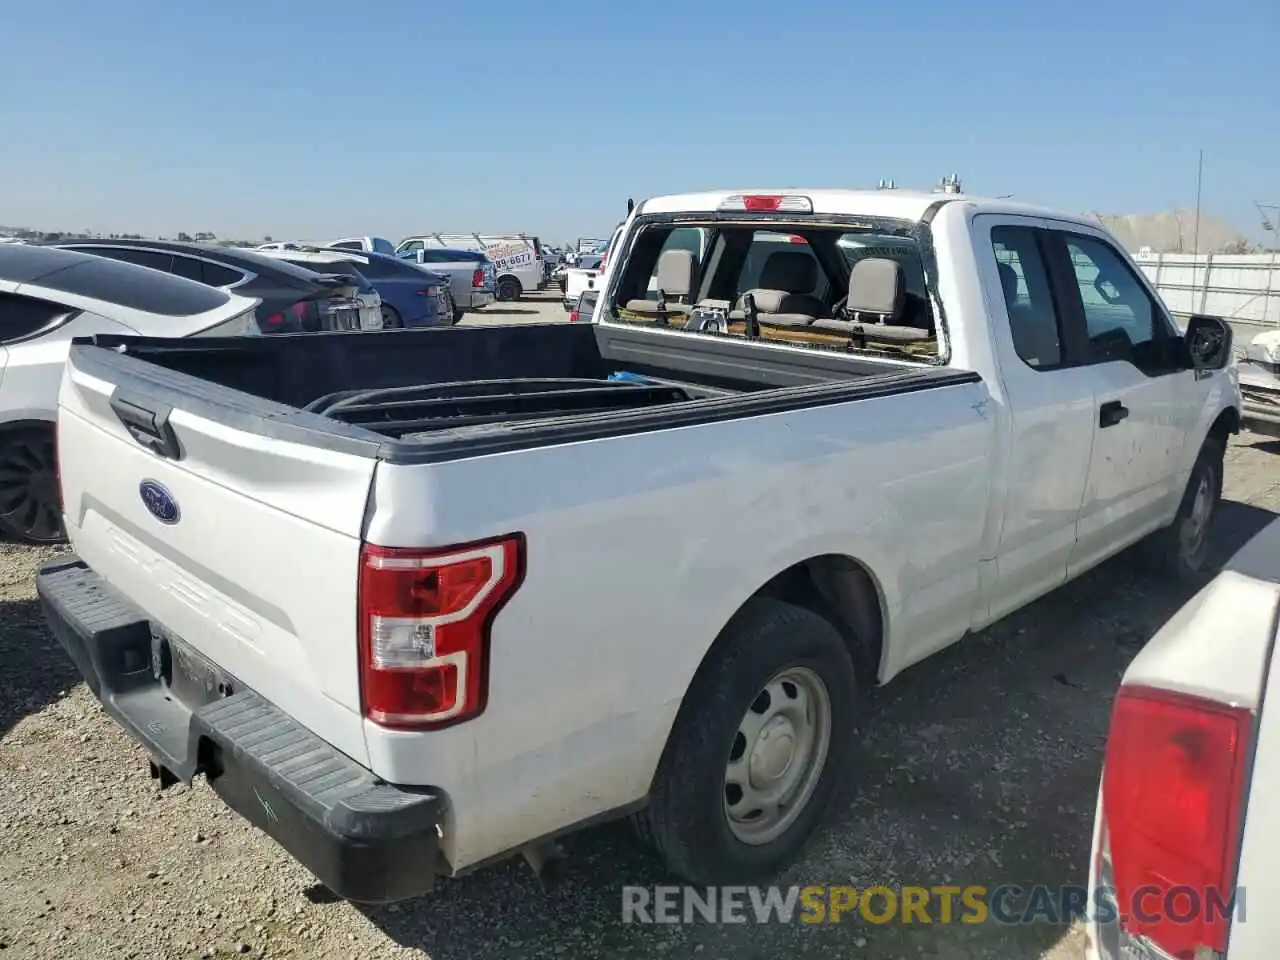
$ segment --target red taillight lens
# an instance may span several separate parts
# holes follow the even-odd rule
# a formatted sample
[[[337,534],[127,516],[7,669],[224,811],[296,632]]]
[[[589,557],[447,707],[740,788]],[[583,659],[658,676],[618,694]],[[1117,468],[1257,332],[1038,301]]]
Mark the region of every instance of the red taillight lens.
[[[783,197],[779,195],[750,195],[743,197],[743,208],[749,211],[777,211],[781,204]]]
[[[575,309],[570,312],[569,318],[569,322],[578,322],[580,318],[579,310]]]
[[[494,618],[522,581],[524,568],[524,535],[517,535],[440,549],[420,550],[366,545],[362,548],[359,590],[359,633],[363,714],[373,722],[388,728],[420,729],[444,726],[480,715],[487,701],[489,632]]]
[[[483,269],[478,268],[473,272],[472,279],[472,284],[473,288],[482,288],[485,284],[485,273]]]
[[[1236,874],[1239,837],[1244,801],[1243,793],[1253,719],[1252,712],[1183,694],[1137,686],[1120,688],[1113,712],[1103,773],[1103,810],[1122,929],[1130,935],[1147,937],[1174,958],[1191,960],[1200,946],[1225,952]],[[1199,900],[1194,912],[1187,907],[1187,896]]]
[[[265,331],[272,331],[280,329],[286,326],[287,321],[284,313],[273,313],[264,318],[262,322],[262,329]]]

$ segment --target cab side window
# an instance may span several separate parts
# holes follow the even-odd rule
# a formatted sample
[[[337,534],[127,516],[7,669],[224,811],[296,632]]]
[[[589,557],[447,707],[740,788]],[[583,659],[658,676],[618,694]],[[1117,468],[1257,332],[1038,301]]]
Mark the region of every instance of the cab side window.
[[[1155,360],[1166,337],[1164,319],[1158,307],[1121,255],[1102,240],[1084,235],[1068,234],[1063,237],[1076,282],[1087,331],[1090,363],[1100,363],[1115,360],[1129,360],[1142,367],[1145,361]]]
[[[1036,231],[1028,227],[1004,225],[992,228],[991,237],[1015,350],[1024,363],[1035,369],[1056,368],[1063,363],[1064,355],[1061,325]]]

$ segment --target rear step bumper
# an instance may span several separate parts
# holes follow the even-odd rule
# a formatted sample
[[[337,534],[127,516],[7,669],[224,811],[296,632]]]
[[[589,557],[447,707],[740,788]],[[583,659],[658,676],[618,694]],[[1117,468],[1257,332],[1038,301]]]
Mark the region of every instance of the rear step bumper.
[[[175,638],[159,639],[144,612],[75,556],[46,564],[37,575],[37,590],[48,624],[108,713],[150,753],[163,778],[187,781],[202,772],[225,803],[279,843],[338,896],[358,902],[378,903],[407,899],[431,890],[436,876],[447,869],[439,855],[439,830],[447,804],[443,794],[429,789],[403,789],[385,783]]]

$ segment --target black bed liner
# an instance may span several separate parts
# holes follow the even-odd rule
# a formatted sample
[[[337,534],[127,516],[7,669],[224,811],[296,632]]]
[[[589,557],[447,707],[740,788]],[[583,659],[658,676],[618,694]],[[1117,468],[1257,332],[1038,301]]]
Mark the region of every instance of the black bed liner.
[[[783,349],[759,343],[590,324],[548,324],[290,335],[261,338],[145,338],[104,335],[74,339],[70,357],[74,367],[115,384],[113,407],[131,410],[131,422],[152,421],[158,434],[168,435],[167,416],[174,407],[249,432],[402,463],[429,462],[774,413],[977,381],[977,373],[909,363],[894,364],[825,352]],[[655,378],[650,384],[607,379],[618,371]]]

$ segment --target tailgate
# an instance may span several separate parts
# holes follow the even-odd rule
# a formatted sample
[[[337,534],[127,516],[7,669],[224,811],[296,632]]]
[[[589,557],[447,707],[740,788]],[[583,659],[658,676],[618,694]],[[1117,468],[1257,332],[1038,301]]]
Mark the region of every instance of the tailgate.
[[[365,763],[356,650],[357,569],[363,519],[376,459],[237,429],[234,403],[221,407],[205,395],[195,402],[174,389],[170,372],[148,364],[156,379],[136,375],[125,365],[92,363],[93,374],[78,368],[73,348],[59,396],[58,453],[68,534],[76,552],[91,568],[133,600],[154,623],[180,638],[350,757]],[[123,420],[144,425],[154,414],[160,422],[150,449],[135,438]]]

